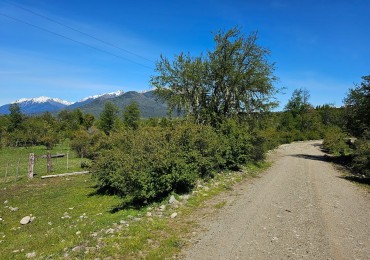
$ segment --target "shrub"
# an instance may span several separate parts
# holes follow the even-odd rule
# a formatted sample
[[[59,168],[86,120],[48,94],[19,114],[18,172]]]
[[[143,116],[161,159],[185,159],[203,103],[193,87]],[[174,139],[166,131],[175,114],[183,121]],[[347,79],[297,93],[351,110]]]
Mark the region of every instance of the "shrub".
[[[370,140],[363,139],[361,140],[356,141],[355,146],[355,151],[353,155],[353,168],[355,171],[368,177],[370,177]]]
[[[325,134],[323,144],[324,149],[325,149],[330,153],[338,155],[344,155],[349,153],[350,149],[348,145],[345,140],[348,136],[338,127],[334,126],[329,128],[328,128]]]
[[[93,127],[88,130],[80,129],[79,130],[74,132],[72,138],[71,145],[72,149],[74,149],[80,157],[85,158],[93,159],[98,155],[99,151],[105,144],[105,142],[104,133],[96,128]]]
[[[93,165],[93,175],[96,179],[100,190],[120,195],[126,203],[138,203],[149,202],[165,196],[172,192],[180,193],[188,191],[193,188],[198,179],[212,178],[215,172],[228,168],[237,168],[243,164],[263,158],[263,140],[259,137],[251,137],[244,127],[239,126],[236,122],[231,121],[226,123],[218,131],[210,126],[198,125],[187,122],[183,122],[162,126],[155,127],[147,126],[135,130],[124,129],[118,133],[112,133],[110,140],[110,146],[101,151],[100,155]]]

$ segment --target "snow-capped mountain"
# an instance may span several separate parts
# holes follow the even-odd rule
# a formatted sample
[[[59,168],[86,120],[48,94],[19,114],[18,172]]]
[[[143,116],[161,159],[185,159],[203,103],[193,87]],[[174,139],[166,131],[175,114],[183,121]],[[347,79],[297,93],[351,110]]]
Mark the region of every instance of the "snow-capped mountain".
[[[35,114],[42,113],[47,111],[50,112],[54,112],[64,108],[72,104],[72,103],[67,101],[56,98],[52,98],[43,96],[42,97],[34,98],[23,98],[11,103],[11,104],[16,103],[20,106],[22,112],[26,114]],[[7,104],[0,107],[0,114],[9,114],[9,108],[10,104]]]
[[[22,104],[26,103],[30,104],[35,103],[45,103],[50,102],[59,103],[67,106],[73,104],[73,102],[66,101],[58,98],[52,98],[44,96],[40,96],[42,97],[34,98],[28,98],[30,99],[24,98],[17,100],[14,102],[12,103],[17,103],[19,104],[24,103]]]
[[[107,97],[116,97],[121,95],[125,93],[121,90],[117,90],[119,91],[108,93],[102,94],[90,96],[82,99],[78,102],[83,102],[90,99],[95,99],[106,96]]]
[[[84,98],[79,101],[72,104],[67,107],[67,109],[75,109],[81,107],[90,103],[94,101],[95,100],[103,100],[113,98],[120,96],[125,93],[121,90],[117,90],[119,91],[108,93],[100,94],[91,96]]]
[[[6,105],[0,106],[0,114],[9,114],[9,108],[10,104],[18,103],[20,107],[23,114],[39,114],[45,112],[56,112],[62,109],[75,109],[80,107],[86,105],[95,100],[103,100],[117,97],[123,94],[123,91],[119,90],[119,91],[91,96],[84,98],[77,102],[71,102],[67,101],[57,98],[52,98],[43,96],[36,98],[22,98],[11,103]]]

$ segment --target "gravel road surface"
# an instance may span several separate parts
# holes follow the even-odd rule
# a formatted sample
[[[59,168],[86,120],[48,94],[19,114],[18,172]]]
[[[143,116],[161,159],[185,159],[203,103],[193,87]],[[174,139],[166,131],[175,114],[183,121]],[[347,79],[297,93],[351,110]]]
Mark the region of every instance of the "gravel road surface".
[[[208,231],[200,233],[194,240],[192,246],[183,253],[184,259],[370,259],[370,195],[367,190],[341,178],[341,173],[336,170],[334,166],[325,161],[324,153],[320,151],[320,141],[310,141],[283,145],[272,153],[274,164],[269,170],[258,178],[240,188],[238,196],[231,204],[226,206],[215,215],[200,222],[201,226]]]

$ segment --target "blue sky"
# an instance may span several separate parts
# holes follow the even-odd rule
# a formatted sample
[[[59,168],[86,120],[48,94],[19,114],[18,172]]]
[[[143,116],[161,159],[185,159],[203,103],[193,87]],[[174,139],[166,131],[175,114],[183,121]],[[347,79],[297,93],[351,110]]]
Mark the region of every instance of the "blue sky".
[[[160,53],[169,58],[181,52],[189,52],[195,56],[212,49],[214,45],[212,32],[237,26],[241,27],[244,33],[258,30],[259,38],[257,43],[271,50],[270,60],[276,63],[276,74],[280,79],[276,86],[285,88],[285,95],[277,95],[283,108],[295,88],[305,88],[311,92],[311,103],[315,105],[330,103],[339,106],[349,89],[361,81],[361,76],[370,75],[370,0],[316,0],[290,1],[286,0],[204,1],[129,1],[65,0],[61,1],[31,0],[0,0],[0,105],[22,98],[45,96],[56,97],[70,101],[76,101],[87,96],[119,90],[150,90],[149,79],[154,73],[155,61],[159,59]],[[119,49],[50,21],[50,19],[78,30],[119,47]],[[9,17],[24,21],[30,24],[17,21]],[[48,18],[39,17],[36,13]]]

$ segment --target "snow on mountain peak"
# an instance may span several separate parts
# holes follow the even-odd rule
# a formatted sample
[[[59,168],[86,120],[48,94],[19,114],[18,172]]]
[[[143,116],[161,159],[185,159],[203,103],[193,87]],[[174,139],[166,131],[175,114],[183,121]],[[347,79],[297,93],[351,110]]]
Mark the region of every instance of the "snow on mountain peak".
[[[81,102],[91,99],[96,99],[103,96],[108,96],[117,97],[125,93],[123,92],[125,91],[119,90],[118,91],[109,93],[100,94],[87,97],[80,100],[79,102]]]
[[[34,98],[23,98],[11,103],[22,103],[26,102],[39,103],[54,102],[62,104],[67,106],[73,104],[73,102],[66,101],[58,98],[52,98],[44,96],[40,96],[42,97]]]

